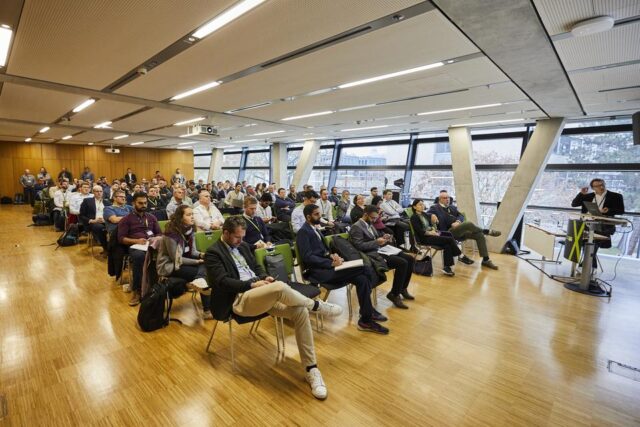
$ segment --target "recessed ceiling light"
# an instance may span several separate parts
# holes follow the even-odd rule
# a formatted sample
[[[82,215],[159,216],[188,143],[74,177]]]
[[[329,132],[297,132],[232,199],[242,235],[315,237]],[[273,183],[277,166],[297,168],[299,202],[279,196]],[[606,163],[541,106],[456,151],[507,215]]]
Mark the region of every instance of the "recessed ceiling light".
[[[217,16],[202,26],[195,32],[191,36],[201,39],[209,35],[241,16],[265,1],[266,0],[243,0]]]
[[[338,86],[339,89],[343,89],[379,81],[397,77],[418,72],[427,70],[439,67],[444,65],[443,61],[435,63],[413,68],[392,73],[382,75],[365,79],[343,84]]]
[[[179,94],[175,96],[170,99],[172,101],[179,100],[200,92],[213,88],[221,84],[217,81],[213,81],[203,85],[187,91]]]
[[[63,137],[62,136],[62,140],[68,140],[72,138],[72,135],[67,135]]]
[[[91,142],[87,144],[90,146],[95,145],[93,144],[95,143]]]
[[[324,111],[320,112],[303,115],[287,117],[280,120],[284,121],[287,121],[300,119],[319,116],[327,115],[332,114],[335,112],[333,111]]]
[[[39,133],[45,133],[50,130],[50,127],[46,126],[39,130]]]
[[[419,113],[416,115],[420,116],[437,114],[453,112],[470,110],[477,109],[494,107],[504,105],[501,103],[494,103],[492,104],[488,104],[480,105],[465,107],[434,111]]]
[[[572,26],[571,33],[574,37],[578,37],[590,35],[601,32],[607,31],[614,27],[615,21],[611,16],[600,16],[598,17],[592,18],[579,22]]]
[[[95,99],[94,99],[91,98],[86,100],[77,106],[72,110],[72,112],[77,113],[83,110],[94,103],[95,103]]]
[[[144,144],[144,142],[143,141],[140,141],[136,142],[130,143],[131,146],[135,146]]]
[[[389,127],[389,125],[380,125],[376,126],[372,126],[357,128],[343,129],[339,131],[343,132],[349,132],[356,131],[373,129],[384,128]]]
[[[25,142],[29,142],[32,141],[32,138],[29,137],[25,139]]]
[[[0,29],[0,67],[4,67],[7,62],[9,50],[13,33],[11,29],[7,26],[3,25]]]
[[[114,140],[118,140],[123,139],[129,137],[129,135],[127,134],[123,135],[121,135],[113,138]]]
[[[287,132],[284,130],[280,130],[276,131],[265,132],[253,134],[250,136],[259,136],[266,135],[277,134]]]
[[[267,101],[269,102],[265,102],[251,105],[245,107],[241,107],[236,109],[226,111],[227,114],[231,114],[242,111],[259,108],[270,105],[273,103],[271,101]]]
[[[105,121],[93,127],[97,129],[110,128],[110,126],[108,126],[112,124],[112,121]]]
[[[451,127],[457,127],[476,126],[492,124],[496,124],[509,123],[525,121],[525,119],[521,118],[520,119],[500,120],[484,122],[467,123],[463,124],[459,124],[451,125]]]
[[[204,117],[199,117],[197,118],[196,118],[179,122],[173,124],[175,125],[172,126],[180,126],[189,124],[204,120],[206,118]]]
[[[368,105],[363,105],[351,107],[349,107],[337,110],[340,112],[346,112],[351,111],[368,108],[374,107],[377,105],[375,104],[366,104]]]

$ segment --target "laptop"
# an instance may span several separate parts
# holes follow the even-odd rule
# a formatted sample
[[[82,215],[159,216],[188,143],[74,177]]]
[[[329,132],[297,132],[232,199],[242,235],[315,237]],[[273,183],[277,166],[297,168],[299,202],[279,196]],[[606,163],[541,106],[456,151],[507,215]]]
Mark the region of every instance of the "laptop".
[[[583,203],[589,214],[595,217],[603,217],[606,216],[602,214],[598,206],[595,202],[584,201]]]

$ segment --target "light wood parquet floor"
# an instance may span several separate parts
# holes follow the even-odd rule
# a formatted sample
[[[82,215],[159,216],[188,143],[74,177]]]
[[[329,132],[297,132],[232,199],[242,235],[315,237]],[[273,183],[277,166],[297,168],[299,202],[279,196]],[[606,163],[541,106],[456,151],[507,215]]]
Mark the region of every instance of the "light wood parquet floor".
[[[9,416],[0,421],[1,426],[175,425],[182,426],[240,425],[364,426],[640,426],[640,383],[606,371],[608,358],[640,367],[640,297],[637,268],[618,280],[611,301],[574,294],[514,257],[495,255],[500,271],[483,271],[478,265],[457,267],[457,277],[415,277],[410,288],[417,298],[409,310],[396,310],[384,296],[390,285],[381,286],[378,309],[389,316],[389,337],[360,333],[347,315],[325,322],[325,329],[315,335],[319,364],[330,392],[326,402],[315,401],[304,381],[292,329],[287,325],[287,358],[276,365],[274,325],[269,319],[262,322],[258,339],[248,335],[249,326],[235,327],[239,371],[232,373],[227,325],[217,328],[214,356],[203,351],[214,322],[200,322],[187,295],[176,301],[174,315],[186,323],[151,333],[141,333],[136,324],[137,309],[127,306],[128,296],[106,275],[106,261],[91,256],[85,244],[56,250],[50,245],[59,236],[48,227],[28,227],[31,212],[27,206],[1,206],[0,217],[0,393],[6,396]],[[329,300],[345,304],[345,290],[333,292]]]

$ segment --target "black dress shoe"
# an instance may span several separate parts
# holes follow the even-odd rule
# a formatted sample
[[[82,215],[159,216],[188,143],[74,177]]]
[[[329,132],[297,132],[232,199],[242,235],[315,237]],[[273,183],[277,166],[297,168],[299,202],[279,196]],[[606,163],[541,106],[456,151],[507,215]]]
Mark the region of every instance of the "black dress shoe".
[[[404,304],[400,295],[395,295],[391,293],[387,293],[387,298],[398,308],[404,309],[408,309],[409,307]]]
[[[458,258],[459,261],[465,264],[470,265],[474,263],[474,261],[465,255],[463,255]]]
[[[372,315],[372,320],[376,322],[384,322],[388,320],[388,318],[380,313],[376,311],[374,311]]]
[[[415,300],[415,297],[410,294],[407,289],[405,289],[401,291],[401,293],[402,297],[407,300]]]

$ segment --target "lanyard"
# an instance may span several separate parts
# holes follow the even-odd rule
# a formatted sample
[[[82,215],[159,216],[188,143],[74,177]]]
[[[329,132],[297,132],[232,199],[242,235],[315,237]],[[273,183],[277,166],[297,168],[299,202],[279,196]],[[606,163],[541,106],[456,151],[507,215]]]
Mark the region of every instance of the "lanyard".
[[[261,239],[264,238],[259,227],[254,223],[252,219],[246,216],[245,215],[245,219],[259,232]]]
[[[602,208],[606,197],[606,195],[603,195],[601,198],[599,203],[597,203],[597,204],[599,208]],[[597,197],[594,196],[594,198],[596,199],[596,203],[597,201]]]

